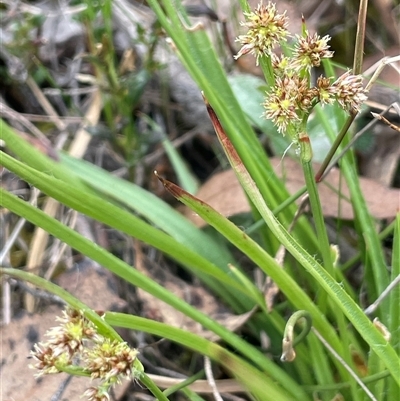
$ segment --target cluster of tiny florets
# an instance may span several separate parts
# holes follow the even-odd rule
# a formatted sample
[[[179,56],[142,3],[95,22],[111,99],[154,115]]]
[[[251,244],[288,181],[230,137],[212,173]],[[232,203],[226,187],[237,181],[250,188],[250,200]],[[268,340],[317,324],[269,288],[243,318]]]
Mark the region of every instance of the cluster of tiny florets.
[[[321,76],[317,78],[316,89],[317,89],[316,94],[319,102],[323,105],[328,104],[332,104],[334,101],[334,91],[332,90],[331,81],[330,79],[326,77]]]
[[[97,335],[94,325],[91,322],[84,318],[82,314],[72,310],[64,311],[62,317],[57,317],[59,325],[48,330],[46,334],[48,341],[43,343],[35,344],[34,351],[32,351],[32,356],[37,362],[33,367],[38,370],[37,376],[50,373],[59,373],[57,365],[65,365],[70,364],[75,355],[83,350],[83,344],[85,340],[95,339]]]
[[[273,69],[276,76],[283,76],[289,67],[290,67],[291,59],[282,54],[278,56],[276,53],[272,53],[271,56],[271,60]]]
[[[73,310],[63,311],[63,316],[58,318],[59,325],[49,330],[46,334],[48,341],[35,345],[31,354],[36,363],[30,366],[38,371],[37,377],[47,374],[58,373],[71,366],[77,361],[82,369],[94,379],[100,379],[99,387],[91,387],[83,395],[90,401],[109,401],[109,389],[115,384],[120,383],[122,379],[131,379],[133,374],[138,372],[133,365],[138,354],[137,350],[129,347],[127,343],[108,339],[98,334],[95,325],[84,317],[83,313]]]
[[[316,33],[311,36],[307,30],[304,36],[296,35],[297,42],[295,46],[293,57],[294,61],[291,67],[297,70],[301,70],[304,69],[309,70],[313,67],[319,67],[322,59],[332,58],[334,51],[330,51],[328,43],[331,38],[328,34],[322,38]]]
[[[320,103],[322,106],[336,102],[345,110],[353,113],[359,112],[362,104],[367,98],[367,94],[362,85],[362,77],[348,72],[344,74],[336,81],[332,83],[332,79],[322,76],[318,78],[315,86],[311,86],[310,72],[313,67],[319,67],[324,59],[332,58],[333,54],[328,43],[331,38],[327,35],[321,38],[317,33],[311,34],[304,28],[303,35],[296,35],[292,56],[282,55],[278,56],[272,51],[275,46],[290,36],[287,30],[288,20],[285,14],[278,14],[275,5],[270,2],[265,6],[260,4],[254,12],[245,14],[247,21],[241,25],[248,27],[247,34],[239,36],[237,40],[243,45],[235,57],[236,59],[248,53],[255,55],[257,66],[261,57],[268,57],[274,73],[275,84],[266,92],[266,98],[263,104],[266,110],[263,116],[273,121],[279,131],[283,134],[288,131],[290,125],[295,133],[301,121],[305,121],[315,104]]]
[[[362,83],[363,79],[361,75],[353,75],[348,71],[337,79],[332,85],[331,89],[337,101],[342,108],[348,111],[353,112],[359,112],[361,104],[367,100],[367,95]]]
[[[250,53],[256,56],[256,64],[258,65],[259,58],[263,55],[267,55],[270,54],[272,50],[280,41],[285,40],[288,34],[287,27],[288,20],[285,13],[282,14],[278,14],[275,5],[269,2],[266,6],[260,4],[254,12],[249,13],[245,13],[246,21],[240,24],[248,28],[247,34],[238,36],[237,41],[241,43],[242,47],[235,57],[236,59],[243,55]]]
[[[84,397],[89,401],[110,401],[110,397],[108,388],[98,387],[90,387],[84,392],[83,397]]]
[[[46,374],[59,373],[60,371],[58,367],[61,357],[63,358],[65,363],[68,364],[70,361],[70,357],[67,356],[67,354],[60,352],[60,350],[55,349],[48,344],[44,343],[34,344],[34,351],[30,351],[32,356],[36,362],[32,367],[38,370],[36,377],[39,377]]]
[[[301,78],[297,75],[290,76],[276,77],[275,85],[269,93],[264,103],[264,106],[266,110],[265,114],[266,118],[274,121],[278,128],[279,132],[283,133],[286,129],[289,123],[295,125],[301,121],[301,112],[307,111],[310,106],[310,95],[308,87],[308,82],[306,78]]]
[[[106,339],[102,342],[97,344],[85,353],[86,367],[91,373],[91,377],[94,379],[99,378],[108,381],[112,380],[118,382],[123,378],[130,378],[132,371],[132,365],[136,358],[138,353],[138,351],[129,347],[126,343],[108,339]]]

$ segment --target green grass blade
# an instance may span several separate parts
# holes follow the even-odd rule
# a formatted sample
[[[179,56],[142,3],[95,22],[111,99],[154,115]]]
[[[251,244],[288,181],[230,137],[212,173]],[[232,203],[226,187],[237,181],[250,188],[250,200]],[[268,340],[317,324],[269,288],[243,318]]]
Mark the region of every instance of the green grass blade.
[[[162,142],[163,146],[168,157],[180,183],[188,192],[193,193],[197,191],[198,187],[198,183],[195,177],[190,171],[182,157],[177,150],[171,143],[168,138],[164,138]]]
[[[226,247],[220,244],[216,244],[214,239],[198,228],[181,214],[159,198],[139,186],[114,176],[106,171],[83,160],[76,159],[64,153],[60,155],[62,163],[69,169],[73,169],[74,172],[80,179],[99,193],[104,194],[110,199],[112,199],[136,212],[154,225],[170,235],[182,244],[197,252],[220,267],[226,267],[229,263],[233,263],[233,259]]]
[[[389,295],[390,311],[390,318],[388,326],[389,332],[392,333],[392,339],[391,341],[397,352],[400,355],[400,284],[398,283],[392,290]],[[400,213],[398,213],[396,217],[395,223],[395,227],[393,239],[393,248],[392,263],[391,280],[392,282],[398,278],[400,274]]]
[[[113,326],[127,328],[147,332],[174,341],[211,358],[221,364],[227,369],[241,382],[261,401],[293,400],[292,396],[290,396],[276,385],[269,377],[232,353],[226,350],[220,346],[194,334],[162,323],[153,321],[137,316],[127,315],[120,313],[108,312],[105,316],[105,320]],[[302,399],[301,393],[298,393],[298,400]]]
[[[69,184],[35,170],[1,152],[2,164],[17,175],[36,186],[45,193],[53,197],[62,203],[74,209],[108,225],[155,247],[197,273],[208,275],[244,294],[243,298],[247,299],[248,295],[242,285],[230,276],[230,272],[227,266],[225,272],[198,254],[179,243],[167,234],[151,226],[130,213],[94,195],[76,188]],[[218,291],[215,280],[209,280],[211,288],[215,287]]]
[[[394,379],[400,386],[400,360],[390,343],[387,342],[379,331],[374,326],[361,309],[343,289],[311,255],[293,238],[276,218],[272,212],[267,206],[257,186],[241,161],[239,156],[226,135],[212,109],[208,108],[212,117],[213,123],[220,141],[235,172],[242,186],[270,229],[278,239],[307,272],[309,272],[337,306],[346,316],[373,351],[377,353],[382,362],[391,373]],[[333,348],[337,350],[342,350],[338,343]],[[321,329],[316,326],[322,335]]]
[[[40,171],[44,171],[64,181],[72,184],[78,188],[86,188],[79,178],[74,175],[73,170],[72,171],[66,168],[55,160],[47,156],[21,137],[15,133],[13,129],[0,118],[0,139],[5,141],[7,148],[20,158],[25,161],[26,164]]]
[[[137,286],[173,307],[199,323],[219,336],[239,352],[240,352],[268,373],[290,391],[296,393],[299,401],[307,399],[300,386],[258,350],[223,326],[185,302],[146,276],[78,233],[25,202],[0,188],[0,204],[12,212],[22,217],[45,230],[67,244],[108,269],[115,274],[131,284]]]
[[[398,355],[400,356],[400,284],[398,283],[392,290],[389,295],[390,315],[388,329],[391,334],[391,339],[390,341]],[[391,283],[400,276],[400,212],[396,216],[393,240],[392,270],[391,273]],[[388,393],[393,400],[400,399],[400,388],[392,378],[389,378],[387,383]]]

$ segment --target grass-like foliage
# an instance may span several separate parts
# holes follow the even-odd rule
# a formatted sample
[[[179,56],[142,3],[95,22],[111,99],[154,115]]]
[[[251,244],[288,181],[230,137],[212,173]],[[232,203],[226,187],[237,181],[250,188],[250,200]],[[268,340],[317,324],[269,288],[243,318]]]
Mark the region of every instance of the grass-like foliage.
[[[33,353],[40,374],[64,372],[101,379],[101,386],[89,388],[85,395],[88,400],[107,400],[109,388],[125,377],[139,381],[160,400],[173,399],[172,391],[183,391],[189,399],[202,399],[183,388],[161,391],[145,373],[138,354],[122,340],[114,328],[121,327],[147,332],[173,341],[211,359],[240,382],[250,398],[260,401],[320,400],[387,401],[400,399],[400,287],[394,287],[368,316],[365,312],[366,302],[373,303],[400,274],[400,215],[393,223],[393,247],[389,264],[385,259],[381,241],[360,189],[353,153],[349,150],[338,164],[350,191],[360,259],[365,271],[365,293],[360,297],[361,289],[352,287],[343,272],[344,261],[340,261],[340,251],[328,238],[317,187],[329,162],[318,172],[313,171],[311,146],[308,134],[308,120],[311,114],[336,148],[335,137],[343,139],[366,97],[359,74],[363,37],[357,38],[354,68],[336,79],[330,61],[329,36],[310,35],[304,23],[302,34],[294,38],[294,45],[289,44],[290,22],[270,2],[251,11],[243,0],[247,31],[237,39],[242,47],[236,57],[253,57],[264,73],[266,86],[263,117],[274,123],[279,133],[287,136],[296,150],[304,173],[306,187],[313,219],[295,218],[297,209],[283,183],[276,176],[268,158],[235,96],[208,36],[203,29],[192,29],[185,8],[176,0],[148,0],[159,25],[172,42],[174,50],[202,92],[214,128],[228,159],[251,203],[254,217],[263,221],[256,240],[211,207],[171,182],[159,177],[167,190],[201,217],[225,238],[225,242],[216,241],[213,233],[199,229],[170,206],[147,191],[88,163],[62,153],[57,161],[47,156],[1,121],[0,134],[8,152],[1,152],[0,161],[4,167],[48,196],[74,210],[137,239],[160,251],[196,276],[235,313],[243,313],[255,308],[252,316],[245,324],[251,343],[184,301],[120,259],[29,203],[0,187],[0,202],[3,207],[32,223],[103,266],[118,276],[170,305],[218,336],[222,341],[218,344],[181,329],[135,316],[106,311],[100,316],[59,287],[35,275],[17,269],[1,268],[2,274],[27,281],[61,297],[71,307],[45,342],[38,345]],[[111,38],[111,1],[104,1],[104,8],[89,7],[82,18],[88,28],[99,11],[107,23],[102,34],[103,52],[97,71],[111,88],[105,96],[104,113],[109,129],[113,131],[113,112],[129,118],[115,148],[132,150],[136,142],[135,124],[125,105],[113,60],[115,56]],[[281,296],[267,306],[264,292],[244,272],[230,254],[231,247],[238,248],[278,288]],[[270,334],[272,355],[266,355],[255,341],[264,332]],[[324,65],[326,75],[312,83],[312,68]],[[155,67],[150,61],[155,41],[151,43],[145,73]],[[283,248],[287,256],[280,264],[276,255]],[[275,56],[274,49],[282,45],[282,57]],[[124,155],[130,168],[135,162]],[[340,133],[334,131],[333,126],[343,127]],[[360,27],[365,23],[360,12]],[[64,339],[72,339],[74,348]],[[288,228],[294,218],[297,224]],[[97,40],[91,30],[93,44]]]

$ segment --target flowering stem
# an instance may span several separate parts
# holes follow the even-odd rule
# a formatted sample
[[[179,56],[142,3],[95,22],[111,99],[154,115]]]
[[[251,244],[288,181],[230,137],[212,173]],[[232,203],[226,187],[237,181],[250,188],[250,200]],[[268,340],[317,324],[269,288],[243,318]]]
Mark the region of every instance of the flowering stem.
[[[330,251],[330,247],[320,201],[316,183],[313,174],[313,170],[311,165],[312,153],[311,144],[308,135],[304,132],[299,135],[300,147],[301,154],[300,156],[302,163],[303,171],[308,191],[311,208],[315,223],[318,239],[320,243],[323,261],[323,264],[328,273],[332,275],[333,271],[333,265]]]
[[[76,365],[65,365],[60,363],[56,363],[55,366],[56,367],[58,371],[66,373],[72,376],[88,377],[92,376],[88,370]]]
[[[333,144],[323,162],[320,168],[315,176],[315,181],[318,183],[322,181],[326,174],[326,171],[329,164],[344,138],[354,120],[357,114],[352,112],[345,122],[341,130],[337,136]]]

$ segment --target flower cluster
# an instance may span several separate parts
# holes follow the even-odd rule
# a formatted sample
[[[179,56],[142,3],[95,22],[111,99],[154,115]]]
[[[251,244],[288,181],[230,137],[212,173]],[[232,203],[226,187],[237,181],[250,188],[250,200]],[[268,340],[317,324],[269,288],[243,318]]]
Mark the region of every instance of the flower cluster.
[[[327,44],[331,38],[328,34],[322,38],[317,34],[311,35],[306,31],[304,36],[296,35],[297,41],[294,51],[293,57],[294,61],[292,67],[296,70],[300,70],[304,69],[309,70],[313,67],[319,67],[322,59],[331,58],[333,55],[333,51],[327,50],[331,47]]]
[[[247,34],[239,36],[237,41],[241,42],[242,46],[235,58],[251,52],[256,58],[256,65],[263,56],[270,65],[274,75],[272,80],[273,84],[266,93],[266,98],[263,104],[265,111],[264,116],[268,119],[272,120],[281,134],[300,132],[303,128],[299,126],[306,121],[314,106],[318,103],[322,105],[331,104],[336,101],[343,109],[352,113],[359,112],[362,104],[367,98],[366,92],[362,85],[362,77],[347,72],[334,82],[329,78],[321,76],[317,80],[315,86],[311,86],[311,68],[320,66],[323,59],[331,58],[333,54],[328,43],[331,38],[327,35],[321,38],[317,33],[311,34],[303,27],[303,35],[295,35],[296,41],[291,56],[283,55],[278,56],[273,52],[273,48],[289,36],[287,29],[288,20],[285,14],[278,14],[274,3],[269,2],[265,7],[261,3],[253,13],[244,13],[248,21],[242,24],[248,28]],[[299,138],[293,137],[294,142]]]
[[[297,75],[289,76],[287,75],[283,77],[277,77],[276,80],[275,85],[269,93],[264,103],[264,106],[266,110],[265,114],[266,118],[273,120],[278,128],[279,132],[284,133],[290,121],[294,125],[301,122],[301,113],[307,111],[310,106],[311,98],[313,94],[308,87],[308,82],[306,78],[301,78]]]
[[[108,339],[104,339],[101,343],[96,343],[94,347],[86,352],[85,357],[87,361],[86,368],[91,372],[91,376],[93,379],[98,378],[108,381],[114,381],[119,382],[122,377],[130,377],[132,372],[132,366],[137,356],[138,350],[129,348],[126,343]]]
[[[351,112],[359,112],[361,104],[367,100],[367,96],[362,84],[363,79],[361,75],[353,75],[348,71],[337,79],[330,88],[340,106],[344,109]]]
[[[237,41],[241,43],[242,47],[234,59],[236,59],[250,52],[256,56],[256,64],[258,65],[259,58],[264,54],[266,55],[270,54],[272,50],[280,41],[284,40],[288,34],[287,27],[288,20],[285,14],[278,14],[275,5],[269,2],[266,6],[259,4],[256,10],[250,13],[244,13],[248,21],[240,23],[242,26],[246,26],[248,30],[247,34],[238,37]]]
[[[59,325],[50,329],[45,335],[49,340],[44,343],[35,344],[34,349],[31,353],[34,359],[38,361],[33,367],[38,370],[37,377],[46,374],[59,372],[57,366],[65,366],[72,363],[72,359],[77,353],[82,351],[84,346],[84,340],[96,340],[98,337],[94,326],[91,322],[84,318],[82,314],[73,310],[63,311],[63,316],[56,319],[59,323]]]
[[[74,365],[75,360],[80,362],[79,367],[93,379],[100,379],[99,387],[91,387],[83,394],[90,401],[109,401],[109,389],[114,385],[120,383],[123,378],[130,379],[138,374],[134,366],[138,351],[129,347],[127,343],[108,339],[97,333],[95,325],[83,316],[82,312],[71,310],[63,311],[63,316],[57,319],[59,325],[49,330],[46,334],[48,341],[43,343],[35,344],[34,349],[31,354],[36,361],[31,367],[38,370],[37,377],[47,374],[58,373]]]

